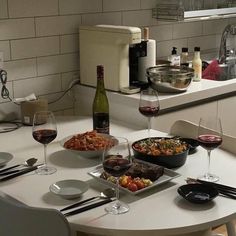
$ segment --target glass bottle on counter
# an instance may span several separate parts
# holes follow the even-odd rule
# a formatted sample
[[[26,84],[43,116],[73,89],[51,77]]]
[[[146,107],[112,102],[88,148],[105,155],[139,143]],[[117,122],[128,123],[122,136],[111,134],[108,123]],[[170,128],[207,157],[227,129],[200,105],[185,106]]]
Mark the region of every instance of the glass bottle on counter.
[[[192,63],[192,67],[194,70],[194,76],[193,81],[200,81],[202,77],[202,61],[200,57],[200,47],[195,47],[194,50],[194,55]]]
[[[184,47],[183,46],[182,51],[180,59],[180,65],[185,67],[189,67],[188,51],[188,48],[186,47]]]
[[[109,104],[105,89],[104,82],[104,69],[103,65],[98,65],[97,68],[97,84],[96,93],[93,102],[93,129],[100,133],[104,133],[109,134]]]

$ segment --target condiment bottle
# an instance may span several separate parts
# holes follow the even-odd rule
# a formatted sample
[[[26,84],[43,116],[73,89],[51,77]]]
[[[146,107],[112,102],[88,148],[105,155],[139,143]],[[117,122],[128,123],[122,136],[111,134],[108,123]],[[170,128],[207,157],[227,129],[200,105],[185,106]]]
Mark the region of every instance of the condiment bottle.
[[[93,129],[100,133],[104,133],[109,134],[109,104],[104,84],[104,69],[103,65],[98,65],[97,68],[97,84],[96,93],[93,102]]]
[[[177,49],[178,48],[174,47],[173,46],[171,54],[168,59],[171,63],[171,65],[176,66],[180,66],[180,57],[181,56],[177,55]]]
[[[183,46],[182,51],[180,59],[180,65],[185,67],[189,67],[188,51],[188,48],[186,47],[184,47]]]
[[[194,76],[193,81],[200,81],[202,77],[202,61],[200,57],[200,47],[195,47],[194,50],[194,55],[192,63],[192,67],[194,70]]]

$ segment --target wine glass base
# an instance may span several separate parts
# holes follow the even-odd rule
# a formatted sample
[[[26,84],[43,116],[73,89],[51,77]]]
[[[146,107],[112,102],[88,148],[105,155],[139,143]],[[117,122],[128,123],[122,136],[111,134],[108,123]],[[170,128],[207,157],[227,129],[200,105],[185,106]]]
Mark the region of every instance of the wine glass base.
[[[54,167],[48,166],[41,166],[43,167],[39,167],[36,171],[37,174],[42,175],[50,175],[56,172],[58,170]]]
[[[129,211],[129,206],[126,204],[122,202],[118,201],[114,202],[116,203],[110,203],[106,208],[105,206],[105,211],[108,213],[116,215],[121,214],[123,214]]]
[[[219,177],[218,176],[213,174],[208,173],[202,176],[199,176],[198,179],[201,180],[207,181],[210,182],[215,182],[219,181]]]

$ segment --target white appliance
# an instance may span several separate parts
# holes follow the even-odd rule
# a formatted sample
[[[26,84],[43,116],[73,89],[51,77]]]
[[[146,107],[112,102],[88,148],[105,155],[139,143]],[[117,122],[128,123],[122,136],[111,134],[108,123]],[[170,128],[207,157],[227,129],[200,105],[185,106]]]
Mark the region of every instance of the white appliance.
[[[121,88],[129,86],[129,46],[132,44],[136,44],[141,42],[141,29],[136,27],[121,26],[107,25],[98,25],[94,26],[81,26],[79,31],[80,35],[80,78],[81,84],[96,86],[96,65],[104,65],[104,72],[105,88],[109,90],[116,91],[120,91]]]

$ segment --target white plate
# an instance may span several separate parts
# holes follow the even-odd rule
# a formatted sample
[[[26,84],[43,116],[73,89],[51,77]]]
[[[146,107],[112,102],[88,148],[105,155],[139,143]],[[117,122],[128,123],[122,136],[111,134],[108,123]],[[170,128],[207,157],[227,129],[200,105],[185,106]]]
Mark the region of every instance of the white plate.
[[[0,166],[2,166],[9,162],[9,161],[13,159],[13,155],[9,153],[5,152],[0,152]]]
[[[65,180],[59,181],[50,185],[49,189],[50,191],[51,192],[63,198],[67,199],[71,199],[79,197],[85,192],[88,190],[89,186],[86,182],[78,180],[72,179],[67,179],[69,180]]]
[[[73,137],[75,135],[71,135],[66,137],[60,141],[60,144],[64,149],[74,153],[75,154],[81,157],[88,158],[96,158],[101,157],[101,156],[103,152],[103,150],[91,151],[87,150],[89,151],[82,151],[70,149],[64,147],[64,143]],[[99,134],[105,137],[109,137],[108,138],[114,137],[113,136],[106,134]]]
[[[171,180],[180,176],[180,174],[172,170],[165,168],[164,169],[164,174],[151,184],[151,185],[137,191],[133,192],[128,189],[121,186],[120,187],[121,190],[130,194],[135,195],[142,192],[146,191],[152,188],[167,182],[171,181]],[[100,176],[103,172],[104,171],[102,166],[101,165],[96,167],[95,168],[93,171],[87,173],[91,176],[100,182],[113,187],[117,186],[113,183],[102,178],[100,178]],[[138,160],[136,160],[136,161],[150,165],[156,165],[150,163]]]

